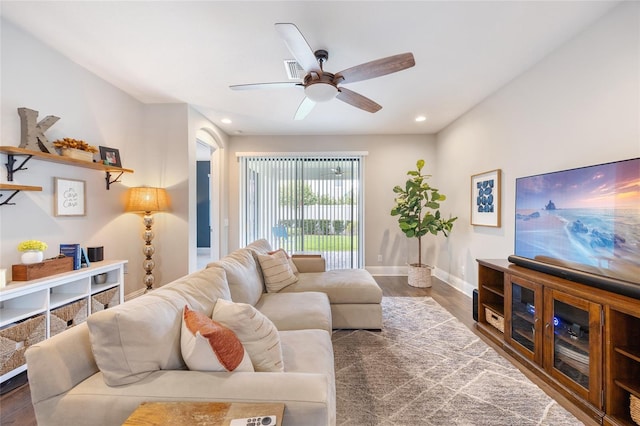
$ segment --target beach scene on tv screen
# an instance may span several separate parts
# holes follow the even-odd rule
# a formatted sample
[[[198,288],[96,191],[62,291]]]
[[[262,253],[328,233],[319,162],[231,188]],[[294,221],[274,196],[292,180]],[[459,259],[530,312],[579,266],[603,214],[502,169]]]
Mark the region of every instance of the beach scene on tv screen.
[[[640,158],[516,179],[515,255],[523,257],[640,284]]]

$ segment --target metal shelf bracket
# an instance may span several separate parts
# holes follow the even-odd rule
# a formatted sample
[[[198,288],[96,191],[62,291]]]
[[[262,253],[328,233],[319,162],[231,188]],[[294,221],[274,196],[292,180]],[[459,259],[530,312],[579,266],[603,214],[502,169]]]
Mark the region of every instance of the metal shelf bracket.
[[[19,190],[15,190],[7,199],[1,202],[0,201],[0,206],[9,205],[15,205],[15,203],[10,203],[10,200],[21,191]],[[5,194],[0,194],[0,197],[3,197],[4,195]]]
[[[15,162],[17,161],[15,158],[15,154],[7,154],[7,163],[5,164],[7,169],[7,181],[13,181],[13,174],[18,171],[29,169],[23,166],[34,156],[32,155],[26,155],[26,157],[18,167],[14,167]]]
[[[118,183],[120,182],[120,178],[123,174],[125,172],[120,172],[114,179],[110,179],[112,175],[110,171],[106,171],[106,178],[105,176],[106,184],[106,189],[108,190],[110,189],[110,185],[114,183]]]

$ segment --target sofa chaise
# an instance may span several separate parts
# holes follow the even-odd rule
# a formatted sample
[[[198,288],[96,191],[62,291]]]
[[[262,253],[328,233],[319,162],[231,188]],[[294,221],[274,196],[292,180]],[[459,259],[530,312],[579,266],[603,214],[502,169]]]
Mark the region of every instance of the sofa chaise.
[[[382,291],[370,273],[363,269],[342,269],[325,271],[325,260],[320,256],[304,256],[298,257],[293,253],[292,260],[299,272],[297,282],[287,286],[274,295],[279,298],[288,293],[311,292],[321,292],[328,296],[330,303],[333,329],[367,329],[378,330],[382,329]],[[267,240],[261,239],[250,244],[246,247],[257,254],[264,254],[274,252]],[[277,315],[268,305],[267,300],[272,293],[262,294],[262,299],[258,304],[259,310],[269,312],[266,316]],[[225,259],[212,263],[207,266],[223,266]],[[263,291],[262,286],[252,290],[257,294]],[[234,288],[232,285],[232,299],[237,300],[233,296]]]

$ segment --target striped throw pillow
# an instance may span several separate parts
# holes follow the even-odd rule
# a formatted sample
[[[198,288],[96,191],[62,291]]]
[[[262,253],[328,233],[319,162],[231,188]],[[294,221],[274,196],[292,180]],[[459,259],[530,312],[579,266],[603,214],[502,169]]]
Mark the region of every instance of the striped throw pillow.
[[[289,285],[297,282],[298,278],[293,272],[290,266],[289,261],[285,252],[280,250],[272,254],[258,255],[258,259],[261,267],[266,287],[267,287],[267,292],[277,292]]]

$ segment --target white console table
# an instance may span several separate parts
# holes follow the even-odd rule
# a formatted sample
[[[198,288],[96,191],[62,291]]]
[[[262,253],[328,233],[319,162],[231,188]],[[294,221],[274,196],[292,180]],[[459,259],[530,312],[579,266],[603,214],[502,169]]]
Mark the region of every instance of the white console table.
[[[29,346],[52,336],[82,322],[92,313],[124,302],[124,270],[127,260],[106,260],[98,262],[92,262],[90,267],[29,281],[15,281],[8,283],[5,288],[0,289],[0,383],[26,370],[24,353]],[[106,281],[101,284],[96,283],[95,277],[106,273]]]

